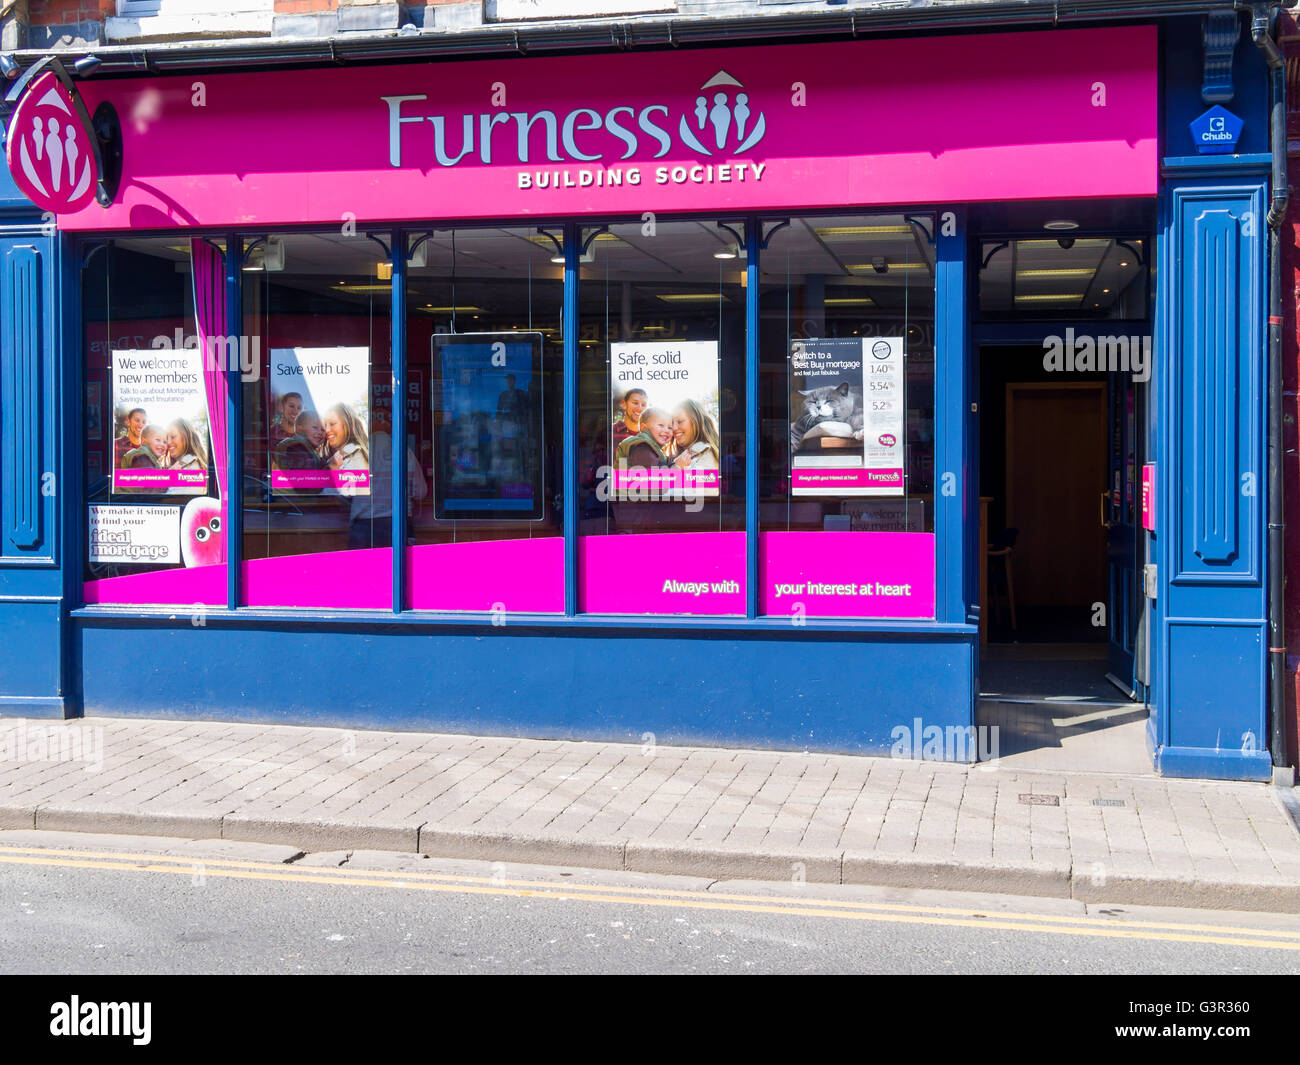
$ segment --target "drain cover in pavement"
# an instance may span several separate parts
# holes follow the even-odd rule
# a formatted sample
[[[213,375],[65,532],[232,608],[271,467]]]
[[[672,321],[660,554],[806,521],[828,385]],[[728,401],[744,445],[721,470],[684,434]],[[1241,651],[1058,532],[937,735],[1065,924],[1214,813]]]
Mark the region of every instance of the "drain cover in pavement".
[[[1038,794],[1031,793],[1027,794],[1020,794],[1018,797],[1020,803],[1030,805],[1059,806],[1060,802],[1060,797],[1056,795]]]
[[[1126,803],[1125,800],[1109,798],[1095,798],[1091,800],[1092,804],[1097,807],[1125,807]]]

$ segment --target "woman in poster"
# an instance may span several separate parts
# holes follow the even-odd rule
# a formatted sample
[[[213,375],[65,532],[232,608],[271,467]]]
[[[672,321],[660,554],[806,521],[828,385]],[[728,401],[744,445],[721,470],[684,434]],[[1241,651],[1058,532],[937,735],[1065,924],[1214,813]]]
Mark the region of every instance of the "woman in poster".
[[[166,446],[165,467],[172,470],[207,470],[206,450],[199,434],[188,420],[182,418],[174,420],[168,427],[165,438]],[[192,494],[197,489],[187,486],[174,486],[167,490],[167,494],[179,493]]]
[[[323,421],[323,426],[326,438],[327,468],[334,470],[353,470],[368,471],[370,458],[367,432],[357,415],[347,404],[337,403],[327,411]],[[345,495],[357,495],[357,487],[342,487],[339,492]],[[367,484],[365,492],[370,491]]]
[[[672,413],[673,449],[672,466],[681,469],[716,470],[720,469],[720,437],[714,420],[695,399],[686,399]]]
[[[626,392],[618,405],[622,413],[614,423],[612,428],[613,442],[615,447],[624,440],[633,436],[642,431],[641,419],[648,404],[647,392],[640,388],[633,388]]]

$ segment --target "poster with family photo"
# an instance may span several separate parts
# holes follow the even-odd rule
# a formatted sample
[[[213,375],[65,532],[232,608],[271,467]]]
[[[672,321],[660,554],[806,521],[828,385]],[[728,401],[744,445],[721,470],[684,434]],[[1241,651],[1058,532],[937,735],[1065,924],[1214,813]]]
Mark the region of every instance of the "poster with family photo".
[[[667,342],[619,342],[611,344],[611,393],[614,405],[611,435],[614,499],[624,501],[688,500],[719,497],[721,484],[721,461],[718,346],[716,341],[675,341]]]
[[[791,488],[792,496],[887,496],[903,494],[906,414],[902,339],[898,337],[818,338],[792,341],[789,355]]]
[[[437,520],[472,519],[539,520],[543,515],[543,379],[541,369],[543,335],[537,331],[435,335],[432,339],[432,397],[434,426],[434,513]]]
[[[272,410],[269,463],[272,489],[283,494],[365,496],[371,492],[369,384],[370,350],[364,347],[339,347],[331,348],[279,348],[269,350],[269,384]]]
[[[197,348],[112,350],[113,440],[112,465],[112,488],[113,494],[200,495],[206,491],[211,457],[209,447],[209,420],[201,354]]]

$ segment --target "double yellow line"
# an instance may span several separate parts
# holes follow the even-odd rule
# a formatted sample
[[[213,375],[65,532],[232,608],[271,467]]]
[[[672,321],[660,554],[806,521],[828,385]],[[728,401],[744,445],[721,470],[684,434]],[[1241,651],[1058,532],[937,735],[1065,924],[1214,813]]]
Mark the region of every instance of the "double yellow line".
[[[0,864],[44,866],[166,874],[193,877],[314,884],[513,897],[685,909],[700,912],[730,912],[1017,931],[1059,935],[1224,945],[1276,950],[1300,950],[1300,931],[1138,920],[1123,921],[1100,917],[981,911],[977,909],[807,897],[734,894],[584,883],[558,884],[552,882],[430,873],[306,867],[265,862],[0,845]]]

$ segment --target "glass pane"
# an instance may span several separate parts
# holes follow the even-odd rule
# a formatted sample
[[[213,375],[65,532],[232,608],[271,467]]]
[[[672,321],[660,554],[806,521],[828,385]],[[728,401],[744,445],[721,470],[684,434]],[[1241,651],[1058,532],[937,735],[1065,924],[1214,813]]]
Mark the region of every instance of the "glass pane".
[[[745,260],[742,223],[723,228],[711,220],[618,224],[584,233],[591,238],[581,269],[579,359],[581,532],[580,549],[580,606],[586,613],[741,615],[745,612],[744,445]]]
[[[1065,233],[1058,237],[984,242],[981,248],[981,268],[979,276],[980,310],[985,316],[1074,319],[1146,319],[1148,312],[1147,242],[1140,239],[1073,237]]]
[[[382,246],[364,235],[290,234],[248,241],[243,278],[245,332],[258,367],[257,379],[244,383],[243,596],[247,605],[382,609],[392,604],[391,437],[387,421],[371,417],[375,385],[392,391],[390,342],[391,266]],[[390,234],[375,234],[388,243]]]
[[[564,548],[559,496],[561,488],[563,259],[558,228],[549,235],[529,227],[443,230],[411,239],[415,257],[408,276],[407,318],[408,376],[406,404],[409,439],[407,607],[418,610],[492,612],[496,619],[511,613],[559,613],[564,611]]]
[[[933,218],[895,215],[789,219],[764,223],[770,238],[761,260],[760,315],[761,494],[760,523],[761,600],[763,613],[794,616],[927,617],[934,616],[933,469],[934,385],[934,275]]]
[[[225,384],[223,365],[205,357],[196,329],[224,329],[224,301],[216,307],[211,294],[221,295],[222,252],[206,242],[173,237],[114,241],[84,249],[85,397],[87,540],[85,599],[91,603],[225,604],[226,596],[224,523],[218,469],[224,472],[225,438],[210,427],[224,426]],[[195,268],[204,297],[196,317]]]

